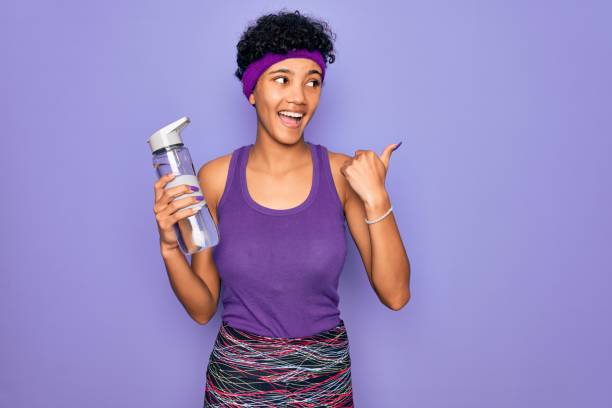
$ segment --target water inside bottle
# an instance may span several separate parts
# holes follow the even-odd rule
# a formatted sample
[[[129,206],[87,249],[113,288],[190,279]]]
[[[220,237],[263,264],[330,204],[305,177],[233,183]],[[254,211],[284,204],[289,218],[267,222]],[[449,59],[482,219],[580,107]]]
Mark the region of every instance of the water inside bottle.
[[[206,217],[203,213],[205,210],[210,215],[207,204],[202,204],[200,210],[193,215],[179,220],[174,225],[175,232],[182,251],[187,254],[193,254],[203,249],[217,245],[219,242],[220,237],[215,224],[210,216]]]

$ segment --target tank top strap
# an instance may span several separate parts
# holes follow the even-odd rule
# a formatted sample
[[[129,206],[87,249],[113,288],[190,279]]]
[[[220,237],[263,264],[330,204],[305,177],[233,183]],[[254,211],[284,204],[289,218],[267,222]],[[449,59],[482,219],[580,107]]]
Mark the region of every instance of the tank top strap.
[[[344,212],[343,205],[337,192],[329,160],[328,149],[324,146],[317,143],[316,148],[318,155],[320,166],[320,170],[319,174],[321,187],[320,190],[321,199],[331,206],[337,209],[342,217],[344,217]]]
[[[231,157],[227,176],[225,185],[224,190],[220,199],[218,203],[217,210],[218,215],[222,207],[232,196],[236,196],[240,194],[240,179],[238,173],[238,169],[240,161],[241,154],[245,147],[246,146],[240,146],[233,151]]]

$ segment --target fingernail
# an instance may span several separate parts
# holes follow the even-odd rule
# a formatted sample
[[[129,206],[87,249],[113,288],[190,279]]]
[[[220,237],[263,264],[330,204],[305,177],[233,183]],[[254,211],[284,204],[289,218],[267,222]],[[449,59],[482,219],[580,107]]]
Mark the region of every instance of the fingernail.
[[[201,201],[203,200],[203,196],[196,196],[196,200]]]
[[[399,148],[403,141],[401,141],[397,144],[398,145],[391,150],[394,151],[398,148]]]
[[[198,191],[199,189],[198,187],[194,186],[189,186],[189,188],[193,191]]]

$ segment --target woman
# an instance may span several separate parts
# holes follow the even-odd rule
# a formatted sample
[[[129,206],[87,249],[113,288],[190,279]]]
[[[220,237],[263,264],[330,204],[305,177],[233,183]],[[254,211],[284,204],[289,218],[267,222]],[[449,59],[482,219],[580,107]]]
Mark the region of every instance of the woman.
[[[184,185],[164,190],[168,177],[156,182],[156,212],[160,233],[161,252],[175,293],[192,318],[204,325],[215,315],[219,299],[223,300],[222,322],[207,367],[204,405],[208,407],[243,406],[353,406],[350,353],[347,332],[338,309],[337,283],[346,257],[345,220],[359,250],[370,282],[381,302],[393,310],[399,310],[409,300],[409,263],[393,215],[384,181],[391,153],[399,144],[388,145],[380,157],[370,150],[358,150],[354,157],[328,151],[324,146],[304,141],[304,129],[314,115],[320,100],[327,60],[334,62],[333,35],[326,24],[295,12],[264,15],[245,31],[237,45],[238,52],[236,77],[242,81],[243,93],[257,113],[257,132],[255,141],[204,164],[198,173],[199,185],[220,232],[221,242],[215,247],[193,254],[191,266],[179,249],[172,227],[177,220],[190,215],[189,210],[179,210],[195,202],[194,198],[172,201],[175,197],[191,191]]]

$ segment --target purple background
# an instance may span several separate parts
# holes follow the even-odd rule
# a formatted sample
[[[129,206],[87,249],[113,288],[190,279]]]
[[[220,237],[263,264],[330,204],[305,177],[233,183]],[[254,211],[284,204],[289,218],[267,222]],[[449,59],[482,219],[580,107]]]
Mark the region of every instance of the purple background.
[[[341,310],[350,337],[355,401],[358,407],[610,407],[611,354],[609,249],[612,230],[611,136],[612,8],[609,2],[578,1],[354,2],[299,2],[111,1],[10,1],[0,5],[2,149],[3,197],[2,202],[0,407],[196,407],[202,405],[206,365],[220,323],[219,312],[206,327],[192,321],[172,292],[158,248],[158,236],[152,207],[154,174],[146,138],[158,128],[186,114],[193,121],[182,133],[197,165],[255,140],[256,117],[234,77],[236,42],[249,21],[285,6],[326,19],[337,34],[337,61],[329,67],[321,103],[305,134],[305,139],[351,155],[357,149],[381,150],[390,143],[405,142],[393,153],[386,183],[412,267],[412,301],[397,313],[378,302],[352,240],[340,284]]]

